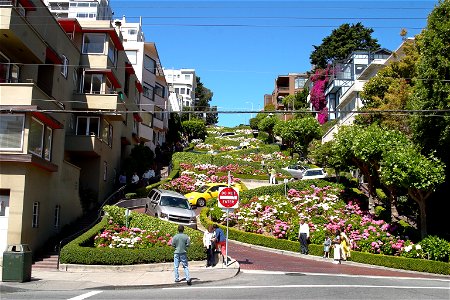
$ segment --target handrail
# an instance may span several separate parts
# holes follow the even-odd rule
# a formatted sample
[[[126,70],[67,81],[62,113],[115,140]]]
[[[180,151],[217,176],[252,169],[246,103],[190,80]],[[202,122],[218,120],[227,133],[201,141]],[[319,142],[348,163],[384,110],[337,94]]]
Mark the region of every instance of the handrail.
[[[61,240],[60,241],[57,247],[57,251],[58,255],[57,260],[57,270],[59,270],[60,260],[60,253],[63,243],[76,237],[80,235],[96,224],[102,216],[103,208],[113,197],[117,196],[117,194],[121,193],[128,187],[125,185],[120,188],[113,193],[104,200],[101,205],[99,209],[97,218],[90,224],[86,227],[79,231]]]

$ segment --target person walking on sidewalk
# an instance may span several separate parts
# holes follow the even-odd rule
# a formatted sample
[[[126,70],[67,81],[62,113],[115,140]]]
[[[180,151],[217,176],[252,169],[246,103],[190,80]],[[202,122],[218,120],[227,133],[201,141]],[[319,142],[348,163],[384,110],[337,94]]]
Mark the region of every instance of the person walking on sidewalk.
[[[302,218],[300,221],[299,232],[298,239],[299,237],[300,245],[300,250],[301,254],[303,254],[307,255],[308,253],[308,241],[310,232],[309,227],[309,226],[306,222],[305,224],[305,220]]]
[[[275,168],[272,167],[270,170],[270,184],[276,184],[276,173],[277,175]]]
[[[213,239],[214,239],[214,229],[212,225],[209,225],[208,229],[204,232],[203,239],[203,244],[206,249],[207,257],[207,262],[206,267],[213,267],[215,264],[214,253],[215,247]]]
[[[179,272],[178,270],[180,262],[182,263],[187,284],[192,285],[188,266],[187,249],[190,245],[190,240],[189,236],[184,233],[184,226],[179,224],[178,229],[178,233],[172,239],[172,246],[175,248],[174,253],[174,268],[175,282],[180,282],[179,276]]]

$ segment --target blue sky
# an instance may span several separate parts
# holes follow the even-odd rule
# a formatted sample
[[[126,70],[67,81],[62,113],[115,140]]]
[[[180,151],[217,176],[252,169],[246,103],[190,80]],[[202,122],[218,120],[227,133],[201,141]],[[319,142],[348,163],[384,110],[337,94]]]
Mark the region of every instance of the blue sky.
[[[419,33],[426,25],[426,18],[438,1],[433,0],[417,1],[369,1],[365,0],[353,1],[218,1],[121,1],[111,0],[110,3],[117,19],[125,15],[128,22],[136,22],[141,15],[146,41],[156,43],[163,68],[194,68],[204,85],[213,91],[214,95],[211,104],[218,106],[219,111],[262,109],[264,94],[270,94],[274,87],[274,80],[279,75],[305,72],[311,69],[309,58],[314,45],[320,45],[323,38],[329,35],[333,29],[344,23],[353,23],[362,22],[364,26],[374,28],[372,36],[377,39],[381,47],[394,50],[401,44],[400,28],[407,28],[409,38]],[[219,114],[219,125],[234,126],[248,122],[251,114]]]

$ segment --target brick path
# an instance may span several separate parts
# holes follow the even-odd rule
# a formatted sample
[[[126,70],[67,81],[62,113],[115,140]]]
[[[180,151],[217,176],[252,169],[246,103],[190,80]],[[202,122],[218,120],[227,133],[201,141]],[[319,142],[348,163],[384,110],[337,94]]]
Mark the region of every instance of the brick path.
[[[294,272],[318,273],[355,275],[378,276],[405,277],[418,278],[444,278],[448,279],[448,277],[441,276],[423,273],[407,272],[398,271],[381,268],[376,268],[351,265],[344,262],[340,265],[332,264],[331,259],[322,261],[317,261],[317,259],[308,259],[275,253],[248,247],[231,241],[229,245],[228,254],[230,256],[238,261],[242,270],[262,270],[271,271]]]

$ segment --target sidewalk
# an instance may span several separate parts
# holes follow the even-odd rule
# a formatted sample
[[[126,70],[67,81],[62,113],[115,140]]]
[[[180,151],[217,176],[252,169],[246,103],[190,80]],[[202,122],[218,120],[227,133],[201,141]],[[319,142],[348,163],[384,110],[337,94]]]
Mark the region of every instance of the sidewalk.
[[[0,289],[13,288],[29,290],[69,290],[92,289],[122,289],[131,287],[140,288],[146,288],[168,286],[186,285],[183,269],[181,265],[179,267],[181,283],[174,283],[173,267],[173,263],[162,263],[160,264],[150,264],[123,266],[100,266],[70,265],[62,264],[59,271],[54,271],[32,270],[32,277],[30,282],[0,282]],[[220,264],[213,268],[205,268],[205,262],[201,261],[197,261],[189,262],[189,268],[192,281],[192,285],[203,283],[228,279],[236,276],[239,272],[239,263],[233,260],[228,267]]]

